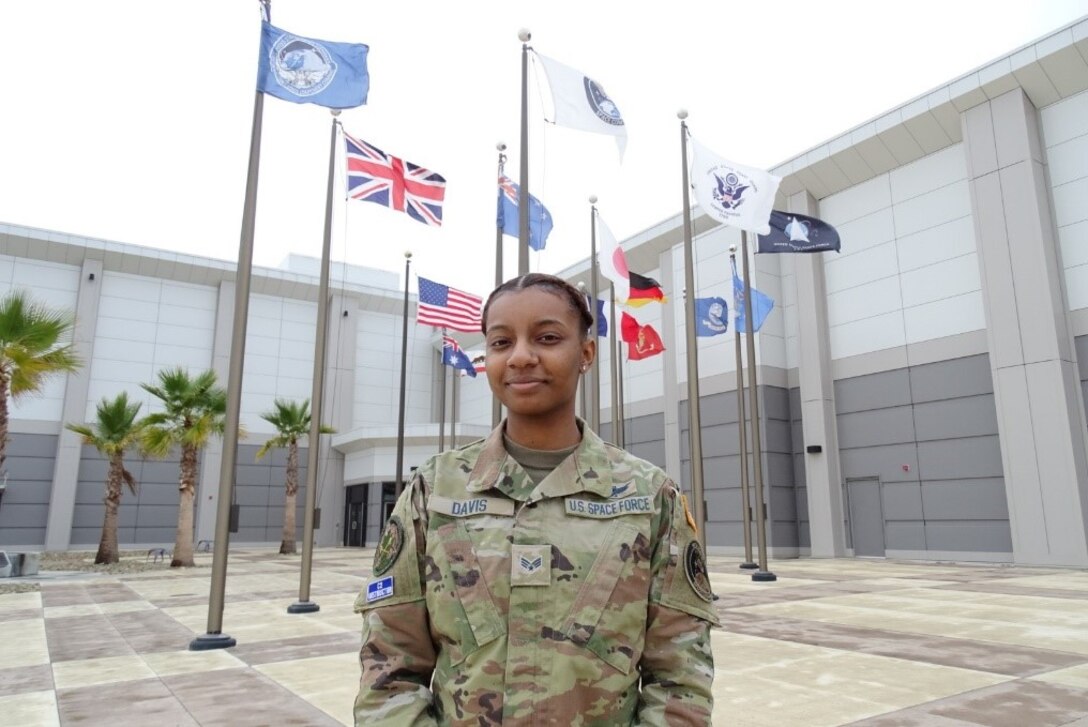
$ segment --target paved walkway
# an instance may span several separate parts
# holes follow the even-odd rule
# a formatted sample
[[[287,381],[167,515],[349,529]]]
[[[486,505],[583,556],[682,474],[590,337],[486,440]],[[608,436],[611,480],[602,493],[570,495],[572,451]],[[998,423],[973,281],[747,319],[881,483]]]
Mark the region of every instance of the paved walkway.
[[[710,566],[724,627],[713,634],[717,670],[715,724],[730,727],[910,727],[1041,727],[1088,724],[1088,571],[920,564],[853,560],[797,560],[772,563],[778,582],[755,584],[733,559],[711,557]],[[46,580],[41,593],[0,594],[0,723],[14,725],[224,725],[349,725],[358,672],[359,620],[350,607],[369,569],[372,551],[332,548],[315,552],[312,594],[322,609],[314,614],[288,615],[285,608],[297,598],[299,560],[252,549],[235,550],[230,559],[224,631],[239,640],[233,650],[187,652],[189,639],[205,631],[210,569]]]

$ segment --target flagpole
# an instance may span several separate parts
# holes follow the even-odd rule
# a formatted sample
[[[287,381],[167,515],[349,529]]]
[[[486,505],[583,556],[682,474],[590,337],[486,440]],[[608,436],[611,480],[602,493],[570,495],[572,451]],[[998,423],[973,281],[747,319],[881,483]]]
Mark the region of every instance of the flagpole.
[[[579,384],[579,405],[580,415],[583,421],[588,422],[587,404],[588,394],[588,373],[583,372]],[[584,282],[579,281],[577,285],[579,291],[585,298],[586,294],[586,286]]]
[[[591,245],[590,288],[591,296],[590,307],[593,319],[592,328],[592,335],[596,338],[599,322],[599,312],[597,300],[599,296],[597,251],[596,242],[596,226],[597,210],[595,206],[597,199],[596,195],[591,195],[588,199],[591,206]],[[589,403],[590,428],[596,433],[600,431],[600,395],[599,356],[595,356],[590,364]]]
[[[734,294],[734,323],[738,424],[738,442],[740,458],[741,508],[742,528],[744,548],[744,561],[739,565],[740,569],[755,569],[759,567],[752,560],[751,511],[749,489],[749,479],[747,462],[746,425],[741,337],[741,333],[736,324],[739,312],[735,310],[736,306],[736,298]],[[732,271],[736,271],[736,245],[729,245]]]
[[[684,230],[685,304],[686,361],[688,385],[689,421],[689,446],[692,481],[691,485],[695,520],[698,525],[698,539],[705,555],[706,549],[706,517],[703,484],[703,471],[697,350],[695,331],[695,303],[696,291],[694,275],[688,163],[687,156],[687,140],[688,132],[686,124],[687,111],[682,109],[676,114],[681,121],[680,128],[681,143],[683,208]]]
[[[768,570],[766,546],[766,510],[763,490],[757,383],[757,369],[755,353],[753,309],[751,299],[751,287],[748,257],[748,231],[742,231],[742,251],[745,295],[744,300],[747,343],[747,353],[749,368],[749,395],[752,425],[753,472],[755,488],[756,508],[755,517],[759,550],[759,568],[751,576],[753,581],[764,582],[777,581],[776,575]]]
[[[227,386],[227,401],[215,529],[210,594],[206,633],[189,642],[189,650],[198,651],[234,647],[237,640],[222,632],[222,621],[225,598],[225,587],[230,531],[230,512],[233,495],[240,417],[241,391],[250,290],[263,112],[263,94],[258,91],[255,96],[239,252],[235,278],[235,294]]]
[[[451,373],[452,381],[450,429],[450,435],[451,449],[456,449],[457,445],[456,432],[456,426],[459,414],[459,388],[460,377],[456,368]]]
[[[403,475],[405,413],[406,393],[406,359],[409,301],[409,272],[412,254],[410,251],[405,251],[405,272],[403,310],[402,341],[402,350],[400,378],[399,409],[395,473],[394,474],[396,485],[395,491],[398,499],[404,488]]]
[[[620,391],[620,384],[618,375],[619,365],[615,343],[616,314],[615,297],[615,287],[611,284],[611,306],[610,310],[611,314],[608,341],[610,355],[611,389],[611,410],[612,442],[619,447],[624,447],[624,423],[622,411],[622,395]]]
[[[440,453],[445,450],[445,434],[447,375],[447,367],[444,362],[445,350],[445,342],[443,337],[443,350],[440,354],[440,385],[439,420],[438,448]]]
[[[497,224],[495,268],[495,288],[499,287],[504,281],[503,240],[503,225]],[[502,415],[502,408],[501,403],[497,396],[492,395],[492,430],[499,425]],[[496,144],[498,152],[498,178],[503,177],[506,158],[505,152],[507,146],[501,141]],[[520,224],[520,206],[519,208],[519,226]]]
[[[325,218],[318,298],[314,361],[312,381],[311,420],[308,438],[305,506],[299,594],[298,600],[286,608],[290,614],[318,612],[320,608],[318,604],[310,600],[310,593],[316,495],[320,457],[319,441],[321,429],[322,401],[323,397],[329,300],[329,274],[331,247],[333,195],[337,138],[337,117],[341,111],[337,109],[330,109],[332,118]]]
[[[518,275],[523,275],[529,272],[529,239],[530,235],[529,212],[529,200],[528,99],[528,90],[527,86],[529,42],[531,35],[529,29],[519,29],[518,37],[522,42],[521,71],[521,94],[520,159],[519,198],[518,202],[519,218]]]

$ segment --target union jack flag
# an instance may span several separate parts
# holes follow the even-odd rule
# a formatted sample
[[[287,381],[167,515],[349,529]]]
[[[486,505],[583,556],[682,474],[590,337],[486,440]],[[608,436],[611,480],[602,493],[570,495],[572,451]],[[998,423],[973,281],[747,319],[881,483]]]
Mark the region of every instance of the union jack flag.
[[[440,226],[442,221],[445,180],[441,175],[388,154],[365,142],[354,138],[345,133],[348,193],[354,199],[377,203],[395,210],[405,212],[414,219],[431,226]]]

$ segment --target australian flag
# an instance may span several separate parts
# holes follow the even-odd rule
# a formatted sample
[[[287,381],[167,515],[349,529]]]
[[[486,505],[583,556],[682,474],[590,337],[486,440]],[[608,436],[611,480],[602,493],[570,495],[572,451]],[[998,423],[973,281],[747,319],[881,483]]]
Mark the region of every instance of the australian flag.
[[[519,186],[506,176],[500,176],[497,211],[497,226],[502,229],[504,235],[519,237],[519,208],[518,203],[520,191]],[[534,250],[539,251],[544,249],[547,238],[554,226],[551,214],[538,199],[529,194],[529,246]]]
[[[829,224],[819,219],[803,215],[772,210],[769,221],[770,234],[758,236],[757,252],[766,253],[839,251],[841,242],[837,230]]]
[[[373,202],[407,214],[414,219],[428,225],[441,226],[446,179],[441,175],[388,154],[365,142],[354,138],[345,133],[348,195],[354,199]]]
[[[475,378],[477,371],[472,361],[469,357],[461,348],[457,341],[449,335],[443,335],[442,364],[465,371],[468,376]]]

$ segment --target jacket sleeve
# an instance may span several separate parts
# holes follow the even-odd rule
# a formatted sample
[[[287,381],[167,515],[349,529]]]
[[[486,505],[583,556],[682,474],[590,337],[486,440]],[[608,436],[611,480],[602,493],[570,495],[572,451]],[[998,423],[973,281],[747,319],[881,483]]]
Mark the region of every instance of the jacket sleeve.
[[[436,725],[430,684],[436,658],[435,646],[431,639],[422,573],[425,552],[426,514],[423,482],[418,473],[410,485],[403,491],[387,524],[375,555],[374,570],[355,602],[355,611],[363,615],[360,688],[354,704],[354,719],[357,727],[412,726]]]
[[[711,648],[711,627],[719,622],[713,605],[704,557],[698,543],[692,520],[676,486],[667,480],[661,490],[657,539],[652,562],[653,574],[644,649],[640,664],[642,685],[636,724],[648,726],[710,725],[713,702],[711,689],[715,673]]]

